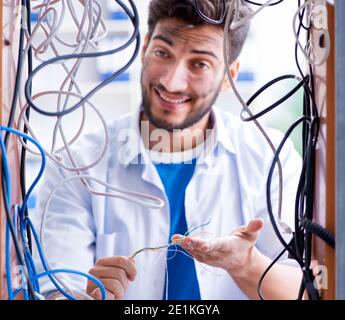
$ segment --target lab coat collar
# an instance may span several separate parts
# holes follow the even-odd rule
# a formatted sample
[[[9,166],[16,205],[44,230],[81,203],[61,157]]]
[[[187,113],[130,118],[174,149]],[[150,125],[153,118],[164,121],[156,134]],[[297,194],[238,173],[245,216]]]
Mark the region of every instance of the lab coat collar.
[[[125,141],[126,146],[124,157],[122,157],[122,161],[123,165],[127,166],[130,164],[147,164],[151,163],[149,152],[145,147],[141,135],[140,120],[142,109],[142,107],[131,116],[128,130],[130,130]],[[198,163],[204,163],[209,166],[211,163],[212,156],[208,156],[220,145],[227,151],[231,153],[235,153],[234,145],[231,139],[231,136],[223,121],[222,116],[215,106],[212,111],[211,115],[215,131],[214,142],[212,146],[208,146],[204,155],[198,159]]]

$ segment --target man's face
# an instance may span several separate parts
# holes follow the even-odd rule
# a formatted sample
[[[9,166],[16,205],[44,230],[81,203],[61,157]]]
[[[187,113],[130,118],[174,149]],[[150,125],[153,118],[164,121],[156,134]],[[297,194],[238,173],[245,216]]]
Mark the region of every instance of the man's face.
[[[155,127],[169,130],[190,128],[197,123],[209,113],[218,95],[224,80],[223,43],[223,29],[213,26],[189,26],[177,19],[164,19],[157,24],[150,40],[145,43],[142,56],[143,62],[141,81],[144,110],[148,119]]]

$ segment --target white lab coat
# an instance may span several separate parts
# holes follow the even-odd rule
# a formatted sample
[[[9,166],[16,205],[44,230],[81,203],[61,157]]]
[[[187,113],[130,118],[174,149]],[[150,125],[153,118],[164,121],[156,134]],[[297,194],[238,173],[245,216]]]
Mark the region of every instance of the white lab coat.
[[[119,255],[129,256],[141,248],[161,246],[169,242],[169,207],[162,183],[154,166],[148,158],[148,153],[143,146],[139,133],[139,111],[115,121],[109,128],[111,140],[105,156],[98,165],[84,173],[89,174],[120,188],[128,189],[160,197],[166,202],[165,206],[158,210],[144,208],[120,199],[91,195],[85,191],[80,182],[68,183],[56,193],[50,206],[44,231],[44,244],[49,262],[53,268],[70,268],[88,272],[98,258]],[[203,224],[212,218],[211,223],[197,232],[204,231],[207,237],[219,237],[230,234],[237,227],[247,223],[255,217],[264,218],[266,224],[257,243],[258,250],[273,259],[283,248],[275,236],[268,218],[266,204],[266,182],[273,155],[272,151],[257,128],[252,123],[244,123],[228,113],[215,109],[213,113],[216,131],[216,147],[198,162],[193,176],[186,190],[185,204],[186,220],[189,228]],[[130,285],[124,299],[162,299],[164,286],[165,264],[165,252],[146,251],[136,256],[137,278]],[[196,271],[202,299],[247,299],[245,295],[224,270],[196,263]],[[294,204],[301,164],[301,159],[289,140],[280,157],[283,168],[284,185],[283,194],[283,221],[293,228]],[[100,133],[87,135],[73,148],[79,165],[92,163],[102,147],[104,136]],[[40,192],[40,202],[42,207],[51,189],[70,174],[54,165],[50,165]],[[62,278],[75,288],[86,289],[86,280],[79,277],[66,275]],[[272,190],[273,210],[277,212],[278,182],[277,175],[274,175]],[[270,128],[269,135],[276,145],[282,140],[282,134]],[[54,289],[48,278],[40,280],[43,293]],[[106,191],[104,187],[91,183],[96,190]],[[288,240],[292,235],[284,235]]]

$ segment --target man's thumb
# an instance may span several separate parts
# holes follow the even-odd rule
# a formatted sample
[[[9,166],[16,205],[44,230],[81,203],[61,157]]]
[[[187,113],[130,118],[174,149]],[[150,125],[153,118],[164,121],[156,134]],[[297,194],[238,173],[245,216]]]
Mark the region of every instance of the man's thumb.
[[[255,233],[259,231],[263,228],[264,225],[264,221],[261,219],[257,218],[252,220],[251,220],[246,227],[244,231],[246,233]]]

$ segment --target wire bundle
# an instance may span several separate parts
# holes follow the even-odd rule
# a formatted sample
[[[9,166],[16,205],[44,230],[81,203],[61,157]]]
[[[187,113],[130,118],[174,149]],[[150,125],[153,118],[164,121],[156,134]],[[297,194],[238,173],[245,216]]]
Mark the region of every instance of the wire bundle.
[[[162,207],[164,203],[161,199],[133,191],[116,188],[96,178],[82,173],[99,163],[105,153],[109,143],[107,124],[98,109],[90,102],[90,98],[130,67],[138,54],[140,45],[139,22],[139,15],[133,0],[128,0],[129,6],[120,0],[116,1],[128,16],[133,27],[133,33],[125,44],[108,51],[100,51],[100,42],[107,34],[106,26],[102,18],[101,4],[96,0],[82,0],[78,1],[66,0],[21,0],[21,23],[15,88],[7,127],[1,127],[1,132],[7,132],[1,139],[3,166],[3,194],[7,218],[6,235],[6,274],[9,299],[13,299],[22,291],[25,299],[42,299],[38,279],[48,276],[58,291],[69,300],[78,297],[92,299],[86,293],[73,291],[57,276],[62,273],[69,273],[88,278],[100,287],[103,299],[105,299],[105,289],[101,282],[90,275],[74,270],[60,269],[52,271],[44,254],[43,239],[44,223],[50,200],[58,188],[72,180],[80,180],[88,192],[96,195],[120,198],[144,206],[156,209]],[[26,207],[30,195],[42,176],[47,157],[65,170],[72,172],[76,175],[64,181],[55,188],[47,200],[41,226],[41,232],[39,237],[31,221]],[[108,78],[86,94],[79,87],[77,78],[82,62],[86,59],[115,54],[129,47],[131,44],[135,44],[135,49],[128,61]],[[99,118],[104,129],[104,145],[102,151],[92,163],[79,167],[71,148],[81,135],[85,124],[86,108],[91,108]],[[21,185],[23,201],[22,206],[11,204],[11,183],[6,151],[9,141],[9,134],[17,135],[22,146],[21,161]],[[37,141],[34,130],[30,126],[30,114],[33,110],[45,117],[56,118],[51,148],[48,152]],[[66,75],[58,89],[32,94],[35,76],[44,69],[52,65],[61,67]],[[40,171],[30,188],[26,191],[25,178],[26,151],[42,158]],[[63,117],[79,109],[82,110],[81,124],[72,140],[67,139],[62,124]],[[10,257],[11,237],[15,248],[16,257],[20,268],[21,287],[13,291]],[[60,36],[59,31],[64,23],[64,18],[67,11],[72,18],[76,31],[76,38],[68,42]],[[57,101],[55,112],[48,112],[44,107],[37,105],[37,99],[44,96],[55,96]],[[32,256],[32,243],[34,239],[45,272],[38,274]],[[93,190],[89,184],[90,180],[107,187],[113,192],[103,193]],[[31,4],[34,4],[33,10],[38,11],[38,22],[31,28]],[[23,85],[23,72],[26,56],[28,60],[28,80]],[[72,165],[68,166],[61,162],[62,154],[66,155]],[[64,144],[60,149],[56,147],[59,133]],[[58,49],[62,46],[71,53],[61,54]],[[33,70],[33,57],[41,63]],[[20,93],[24,88],[26,101],[25,104]],[[20,106],[19,117],[15,120],[18,105]],[[78,99],[77,103],[70,107],[72,99]],[[44,39],[37,43],[43,33]]]
[[[106,35],[106,26],[102,19],[101,5],[95,0],[81,0],[77,2],[70,0],[42,0],[33,8],[39,11],[38,21],[31,32],[31,9],[29,0],[21,0],[22,6],[26,8],[27,30],[24,26],[24,17],[20,34],[20,42],[15,87],[8,125],[1,128],[1,132],[7,132],[1,142],[3,165],[3,194],[7,219],[6,234],[6,268],[9,298],[13,299],[20,291],[12,292],[10,261],[10,235],[12,238],[18,263],[22,267],[22,275],[28,284],[23,289],[24,299],[39,299],[40,290],[38,281],[39,277],[48,276],[58,290],[68,299],[75,299],[73,292],[57,275],[64,272],[76,274],[92,280],[100,287],[104,299],[105,295],[104,287],[97,279],[74,270],[51,270],[44,254],[43,237],[45,218],[49,208],[49,204],[57,189],[74,180],[80,180],[91,194],[121,198],[147,207],[158,208],[164,204],[160,199],[128,190],[120,190],[96,178],[83,173],[97,164],[105,154],[109,141],[109,137],[105,120],[90,100],[96,93],[128,69],[138,55],[140,41],[138,12],[133,0],[128,0],[130,8],[120,0],[115,0],[129,17],[134,30],[128,41],[121,46],[104,52],[93,52],[99,48],[99,43]],[[299,40],[301,28],[306,29],[310,40],[310,27],[303,24],[305,9],[312,2],[308,0],[302,6],[299,0],[299,7],[294,18],[294,34],[296,38],[295,57],[300,76],[286,75],[275,79],[266,84],[245,103],[228,73],[229,81],[238,99],[243,107],[241,118],[245,121],[253,121],[264,136],[274,155],[271,169],[267,181],[267,206],[271,221],[277,236],[284,246],[284,250],[272,263],[263,275],[258,286],[258,291],[261,298],[260,286],[265,276],[271,268],[286,251],[299,263],[305,275],[299,297],[301,298],[306,286],[310,299],[318,298],[317,292],[310,287],[311,240],[311,232],[316,230],[316,234],[325,235],[319,227],[311,226],[309,222],[313,220],[313,196],[315,148],[318,135],[319,125],[318,109],[315,102],[313,83],[313,67],[326,61],[329,52],[319,61],[309,58],[313,50],[310,41],[305,49]],[[279,181],[278,222],[285,232],[293,232],[281,220],[282,194],[283,178],[279,155],[291,132],[300,124],[303,124],[303,165],[296,199],[295,220],[295,232],[292,240],[288,245],[279,232],[271,203],[271,186],[274,169],[278,165]],[[41,233],[39,238],[32,224],[27,209],[27,201],[43,172],[46,157],[68,171],[76,175],[63,181],[53,189],[46,202],[41,223]],[[278,148],[273,145],[258,119],[281,104],[302,88],[304,92],[304,114],[288,130]],[[125,49],[135,43],[134,52],[126,64],[107,79],[85,94],[78,85],[77,77],[83,60],[108,55],[112,55]],[[71,147],[82,134],[86,115],[86,108],[91,108],[98,116],[104,128],[104,145],[102,151],[92,163],[79,167],[74,157]],[[11,187],[6,150],[10,133],[18,136],[22,145],[21,166],[22,206],[15,206],[12,215]],[[283,2],[270,0],[262,4],[251,1],[244,1],[260,7],[249,19],[240,20],[238,13],[240,0],[233,0],[228,11],[224,11],[220,21],[213,21],[200,12],[197,0],[195,0],[195,8],[203,18],[211,23],[220,24],[225,18],[224,57],[229,72],[228,50],[228,32],[242,25],[266,7],[276,5]],[[253,114],[250,108],[251,103],[272,85],[286,79],[294,79],[299,82],[289,93],[257,114]],[[56,118],[51,148],[49,151],[38,145],[34,130],[30,127],[30,113],[33,110],[43,116]],[[34,77],[44,69],[52,65],[59,65],[67,75],[58,89],[32,94]],[[27,192],[25,184],[25,161],[26,151],[42,157],[41,171]],[[62,118],[81,108],[82,114],[81,124],[74,137],[68,141],[62,125]],[[67,9],[77,30],[75,40],[68,42],[58,35]],[[31,254],[31,232],[36,243],[45,272],[37,275]],[[43,96],[57,96],[56,112],[48,111],[43,107],[38,105],[36,101]],[[24,86],[26,103],[22,101],[20,94],[24,60],[28,56],[28,78]],[[297,49],[301,49],[309,64],[309,76],[305,75],[300,68]],[[109,187],[112,193],[100,193],[90,187],[89,180]],[[40,29],[46,38],[35,46],[36,36]],[[60,161],[62,153],[66,155],[72,165],[68,166]],[[62,45],[72,53],[61,54],[57,48]],[[42,63],[33,70],[32,63],[33,56]],[[63,142],[63,147],[57,148],[57,138],[59,132]],[[19,120],[15,123],[16,108],[20,104]],[[329,48],[329,36],[326,31],[326,48]],[[77,16],[76,3],[78,4],[82,16]],[[28,146],[28,141],[34,145],[38,152]],[[71,100],[79,101],[71,105]],[[297,18],[299,27],[295,28]],[[15,126],[23,130],[14,130]],[[235,18],[231,20],[233,12]],[[53,53],[53,58],[48,56]]]
[[[293,19],[293,31],[296,39],[295,50],[295,59],[300,75],[285,75],[274,79],[255,92],[246,103],[238,91],[230,73],[230,65],[228,55],[230,49],[228,41],[229,31],[237,28],[251,19],[264,8],[282,3],[283,0],[277,1],[269,0],[263,3],[244,0],[243,1],[260,7],[251,16],[243,20],[239,20],[239,7],[243,0],[235,0],[230,3],[227,14],[220,21],[215,21],[203,15],[198,6],[199,1],[195,0],[195,6],[201,17],[210,23],[219,24],[223,23],[225,18],[224,47],[224,59],[229,81],[234,92],[242,106],[241,119],[245,121],[253,121],[265,138],[274,154],[272,165],[269,172],[266,185],[266,191],[267,207],[271,223],[276,234],[284,249],[273,261],[261,277],[258,286],[259,298],[264,299],[261,290],[262,283],[269,270],[274,266],[287,250],[289,257],[298,262],[303,272],[303,278],[298,299],[302,299],[305,288],[310,299],[319,299],[318,291],[313,284],[314,278],[311,268],[311,247],[312,233],[318,236],[331,246],[335,245],[333,236],[321,226],[313,223],[313,202],[314,186],[315,152],[319,131],[319,120],[318,109],[315,101],[314,80],[313,73],[315,67],[321,65],[327,60],[330,50],[330,38],[327,29],[323,30],[325,45],[324,56],[317,62],[311,40],[311,14],[307,18],[305,14],[307,8],[312,12],[313,0],[307,0],[302,4],[298,0],[298,9]],[[279,156],[289,136],[301,123],[303,127],[303,164],[296,197],[295,208],[295,229],[291,242],[287,244],[279,230],[277,222],[286,233],[292,233],[291,229],[281,220],[283,173]],[[258,119],[280,105],[302,88],[304,92],[304,100],[303,115],[290,126],[278,147],[276,148],[258,121]],[[280,99],[256,114],[251,111],[250,106],[254,100],[274,84],[285,79],[295,79],[299,82],[293,89]],[[276,216],[273,212],[271,198],[271,187],[273,175],[276,166],[278,166],[279,189],[278,206],[278,212]],[[299,49],[308,63],[309,75],[305,75],[300,66],[298,54]],[[307,44],[304,48],[300,40],[301,28],[307,31]],[[307,20],[307,27],[302,23]],[[225,1],[223,0],[223,6],[225,9]]]

